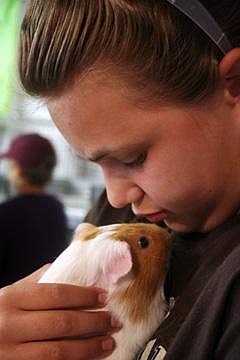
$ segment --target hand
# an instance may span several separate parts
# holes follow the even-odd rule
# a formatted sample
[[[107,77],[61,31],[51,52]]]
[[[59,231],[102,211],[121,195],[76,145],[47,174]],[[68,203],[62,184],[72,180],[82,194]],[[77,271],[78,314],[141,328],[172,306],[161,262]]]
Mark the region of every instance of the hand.
[[[65,360],[82,360],[103,358],[112,352],[115,344],[110,334],[116,330],[116,325],[114,320],[108,312],[104,311],[82,311],[87,309],[92,310],[103,306],[106,298],[104,291],[100,289],[58,284],[38,284],[37,282],[45,268],[24,279],[14,284],[0,290],[0,359],[3,360]]]

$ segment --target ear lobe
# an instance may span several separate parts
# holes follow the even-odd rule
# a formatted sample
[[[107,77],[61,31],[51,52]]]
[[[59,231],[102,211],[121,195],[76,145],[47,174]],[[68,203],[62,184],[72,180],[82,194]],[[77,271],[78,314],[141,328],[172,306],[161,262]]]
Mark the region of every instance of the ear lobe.
[[[238,97],[240,94],[240,48],[234,48],[234,49],[227,53],[222,60],[219,65],[219,72],[221,77],[225,82],[227,88],[231,96],[234,98]]]

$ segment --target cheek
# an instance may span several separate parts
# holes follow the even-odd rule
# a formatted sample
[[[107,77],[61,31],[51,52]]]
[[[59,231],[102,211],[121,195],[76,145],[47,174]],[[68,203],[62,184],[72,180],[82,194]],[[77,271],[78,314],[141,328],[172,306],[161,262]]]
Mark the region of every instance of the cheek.
[[[157,156],[158,161],[149,161],[149,162],[144,169],[141,174],[138,174],[138,181],[145,194],[152,199],[152,201],[164,207],[168,207],[175,206],[178,202],[183,207],[185,202],[193,201],[193,199],[200,200],[204,193],[209,193],[209,183],[208,174],[203,172],[201,164],[196,160],[195,156],[188,154],[184,157],[178,152],[171,152],[163,156]]]

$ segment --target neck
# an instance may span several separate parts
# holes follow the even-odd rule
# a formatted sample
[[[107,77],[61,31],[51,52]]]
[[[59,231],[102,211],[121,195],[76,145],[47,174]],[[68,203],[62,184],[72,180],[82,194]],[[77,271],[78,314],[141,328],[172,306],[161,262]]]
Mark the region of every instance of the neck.
[[[40,194],[44,193],[44,189],[41,187],[37,185],[30,185],[24,184],[26,185],[23,185],[17,188],[18,193],[23,194]]]

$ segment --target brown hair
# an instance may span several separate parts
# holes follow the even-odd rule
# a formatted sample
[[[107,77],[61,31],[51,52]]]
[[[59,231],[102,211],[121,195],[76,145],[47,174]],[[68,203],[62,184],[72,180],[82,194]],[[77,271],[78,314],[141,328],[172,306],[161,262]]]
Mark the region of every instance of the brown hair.
[[[47,156],[40,164],[34,167],[27,166],[23,167],[20,165],[22,169],[22,177],[26,180],[29,185],[36,185],[42,187],[46,186],[48,184],[52,177],[54,168],[56,165],[56,157],[53,153],[52,155]]]
[[[20,77],[23,85],[30,94],[44,97],[53,95],[62,90],[75,74],[83,75],[88,71],[101,65],[107,64],[121,76],[148,98],[177,101],[181,103],[191,102],[195,103],[206,99],[216,88],[218,84],[218,62],[222,54],[203,32],[187,18],[166,1],[141,0],[32,0],[23,20],[20,39],[20,54],[19,63]],[[214,1],[204,0],[202,2],[219,24],[234,46],[240,45],[240,13],[239,0],[232,0]]]

